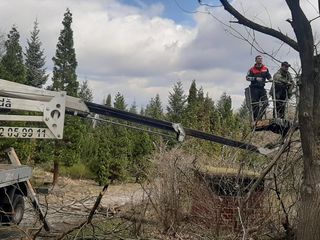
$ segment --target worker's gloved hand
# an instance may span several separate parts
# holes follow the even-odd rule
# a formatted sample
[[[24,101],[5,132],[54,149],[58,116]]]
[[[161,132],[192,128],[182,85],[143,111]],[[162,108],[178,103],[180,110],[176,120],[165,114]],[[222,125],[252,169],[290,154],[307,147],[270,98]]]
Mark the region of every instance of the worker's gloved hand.
[[[256,77],[256,79],[259,83],[260,82],[264,80],[262,77]]]

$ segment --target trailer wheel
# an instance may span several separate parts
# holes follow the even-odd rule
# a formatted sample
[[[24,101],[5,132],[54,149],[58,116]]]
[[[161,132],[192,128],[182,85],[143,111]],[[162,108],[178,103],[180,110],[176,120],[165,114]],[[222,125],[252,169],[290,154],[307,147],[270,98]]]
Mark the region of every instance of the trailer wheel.
[[[15,194],[13,200],[12,204],[13,210],[13,214],[10,219],[12,223],[17,224],[19,224],[21,221],[23,217],[25,209],[24,199],[22,195],[18,194]]]
[[[7,225],[11,223],[15,224],[19,224],[23,218],[25,207],[23,196],[19,194],[15,194],[13,198],[12,205],[10,204],[5,204],[2,208],[3,211],[8,213],[1,216],[1,222],[5,225]]]

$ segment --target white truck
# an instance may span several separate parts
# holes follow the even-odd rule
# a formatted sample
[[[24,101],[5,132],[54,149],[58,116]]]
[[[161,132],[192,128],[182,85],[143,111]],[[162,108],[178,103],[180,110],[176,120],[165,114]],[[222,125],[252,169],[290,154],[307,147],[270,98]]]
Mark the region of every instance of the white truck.
[[[260,148],[253,145],[237,141],[195,130],[181,127],[181,124],[151,118],[131,113],[106,106],[84,101],[78,98],[67,96],[65,92],[50,91],[0,79],[0,138],[24,138],[47,139],[63,139],[63,134],[65,114],[80,115],[87,118],[91,114],[98,114],[139,124],[175,133],[178,141],[183,141],[186,136],[190,136],[226,145],[243,149],[262,154],[270,154],[270,149]],[[44,222],[44,227],[49,231],[49,227],[45,220],[34,193],[28,180],[31,176],[31,168],[27,166],[19,166],[17,164],[0,164],[0,214],[2,222],[12,222],[17,224],[22,220],[24,209],[24,201],[23,196],[29,196]],[[18,160],[17,156],[13,156],[15,153],[9,150],[8,153],[11,162]],[[26,115],[20,112],[35,113]],[[20,127],[14,124],[20,121]],[[21,124],[27,125],[21,127]]]

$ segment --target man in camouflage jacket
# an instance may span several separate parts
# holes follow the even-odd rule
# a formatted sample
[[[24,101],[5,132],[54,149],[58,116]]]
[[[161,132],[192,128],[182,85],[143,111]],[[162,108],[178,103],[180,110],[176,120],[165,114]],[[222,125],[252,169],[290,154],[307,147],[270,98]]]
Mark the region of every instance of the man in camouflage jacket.
[[[285,110],[286,104],[288,100],[291,96],[292,95],[293,83],[292,77],[289,71],[288,70],[290,66],[291,65],[287,62],[282,62],[281,67],[274,75],[273,78],[273,86],[270,91],[271,96],[272,96],[275,101],[276,106],[274,109],[274,117],[276,117],[275,114],[275,110],[278,118],[284,118],[285,114]]]

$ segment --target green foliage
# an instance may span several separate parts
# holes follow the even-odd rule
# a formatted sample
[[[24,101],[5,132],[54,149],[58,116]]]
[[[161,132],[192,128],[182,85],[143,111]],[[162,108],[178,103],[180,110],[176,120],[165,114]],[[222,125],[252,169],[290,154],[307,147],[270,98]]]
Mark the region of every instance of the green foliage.
[[[140,115],[145,116],[145,110],[146,109],[142,108],[140,110]]]
[[[9,138],[7,139],[2,139],[2,141],[0,141],[0,149],[2,149],[2,151],[0,151],[0,157],[7,159],[7,155],[5,154],[3,150],[12,147],[14,148],[21,162],[25,164],[33,164],[33,160],[36,150],[36,144],[33,138],[32,140],[29,139],[19,139]]]
[[[105,184],[109,183],[109,168],[111,157],[110,148],[111,144],[111,140],[110,136],[111,130],[110,126],[104,125],[98,125],[98,127],[94,129],[89,133],[87,137],[86,148],[83,153],[84,159],[89,163],[89,167],[95,176],[95,180],[101,185],[105,185]]]
[[[125,102],[124,96],[118,92],[115,97],[114,104],[114,108],[116,108],[120,110],[126,110],[127,106],[127,104]]]
[[[111,95],[112,94],[108,94],[108,95],[105,101],[105,105],[109,107],[111,107],[112,100]]]
[[[182,122],[183,114],[185,110],[186,97],[183,90],[182,82],[179,81],[174,85],[173,92],[169,92],[169,97],[167,109],[167,116],[168,120],[173,122],[180,123]]]
[[[129,160],[131,153],[130,151],[131,147],[131,143],[130,141],[128,132],[126,128],[119,126],[112,126],[112,130],[111,135],[113,138],[111,142],[111,147],[110,151],[112,156],[109,163],[109,174],[110,174],[109,178],[112,182],[115,180],[125,180],[127,177],[127,168]]]
[[[61,144],[63,141],[63,143],[62,147],[60,144],[60,162],[61,162],[66,166],[71,166],[76,163],[80,161],[81,157],[82,140],[86,137],[87,130],[87,126],[86,124],[82,119],[74,117],[67,116],[65,120],[64,137],[64,141],[60,140]]]
[[[198,91],[196,87],[196,80],[193,80],[189,90],[189,94],[187,98],[188,106],[189,108],[196,104],[197,100],[197,93]]]
[[[224,92],[217,103],[217,107],[216,109],[217,113],[217,117],[219,121],[219,131],[224,134],[227,134],[231,128],[232,129],[234,126],[234,118],[232,108],[232,104],[231,97],[229,96],[225,93]]]
[[[61,175],[69,177],[75,179],[94,179],[94,175],[87,166],[83,163],[77,163],[69,167],[63,166],[61,169]]]
[[[51,163],[54,161],[55,157],[55,141],[49,141],[45,139],[39,139],[41,140],[37,140],[37,144],[34,158],[34,162],[37,164],[44,163]]]
[[[4,79],[13,81],[21,83],[25,83],[26,79],[26,72],[25,67],[23,61],[23,56],[22,49],[19,42],[20,39],[20,35],[15,26],[14,25],[7,36],[8,38],[5,42],[5,49],[6,51],[1,60],[1,62],[0,77]]]
[[[197,112],[197,107],[198,103],[197,99],[198,91],[197,89],[195,80],[193,80],[191,85],[189,89],[189,94],[187,98],[187,105],[186,110],[184,114],[183,120],[183,124],[191,128],[197,128],[198,123],[197,118],[198,113]]]
[[[243,119],[245,120],[249,120],[250,114],[250,113],[245,100],[244,100],[239,110],[238,111],[238,116]]]
[[[90,102],[94,101],[93,100],[93,93],[91,89],[89,87],[87,80],[84,81],[80,84],[79,97],[84,100]]]
[[[135,101],[134,101],[130,108],[129,112],[137,114],[137,106]]]
[[[164,117],[163,108],[162,110],[162,105],[159,94],[156,94],[156,97],[151,99],[145,110],[145,114],[146,116],[158,119],[163,119]]]
[[[66,91],[68,95],[73,96],[78,96],[78,90],[79,84],[77,80],[76,70],[77,64],[73,38],[73,31],[71,28],[72,19],[72,15],[69,9],[67,9],[62,22],[64,28],[61,30],[57,45],[55,57],[52,58],[54,63],[53,74],[52,82],[53,80],[52,90],[62,90]]]
[[[48,74],[46,74],[45,63],[44,50],[41,50],[41,46],[42,44],[40,40],[39,39],[39,34],[40,30],[38,28],[38,24],[37,19],[34,23],[34,27],[30,37],[27,41],[28,46],[27,46],[25,55],[26,59],[25,68],[26,66],[26,84],[32,86],[39,87],[41,88],[46,82],[48,78]]]
[[[150,164],[148,158],[151,153],[152,153],[153,149],[153,145],[152,140],[149,135],[145,132],[132,132],[131,135],[131,144],[132,148],[130,166],[129,165],[130,171],[132,176],[135,177],[135,181],[138,182],[144,179],[146,175],[147,169],[149,168]]]
[[[0,59],[2,58],[5,52],[5,34],[0,33]]]

